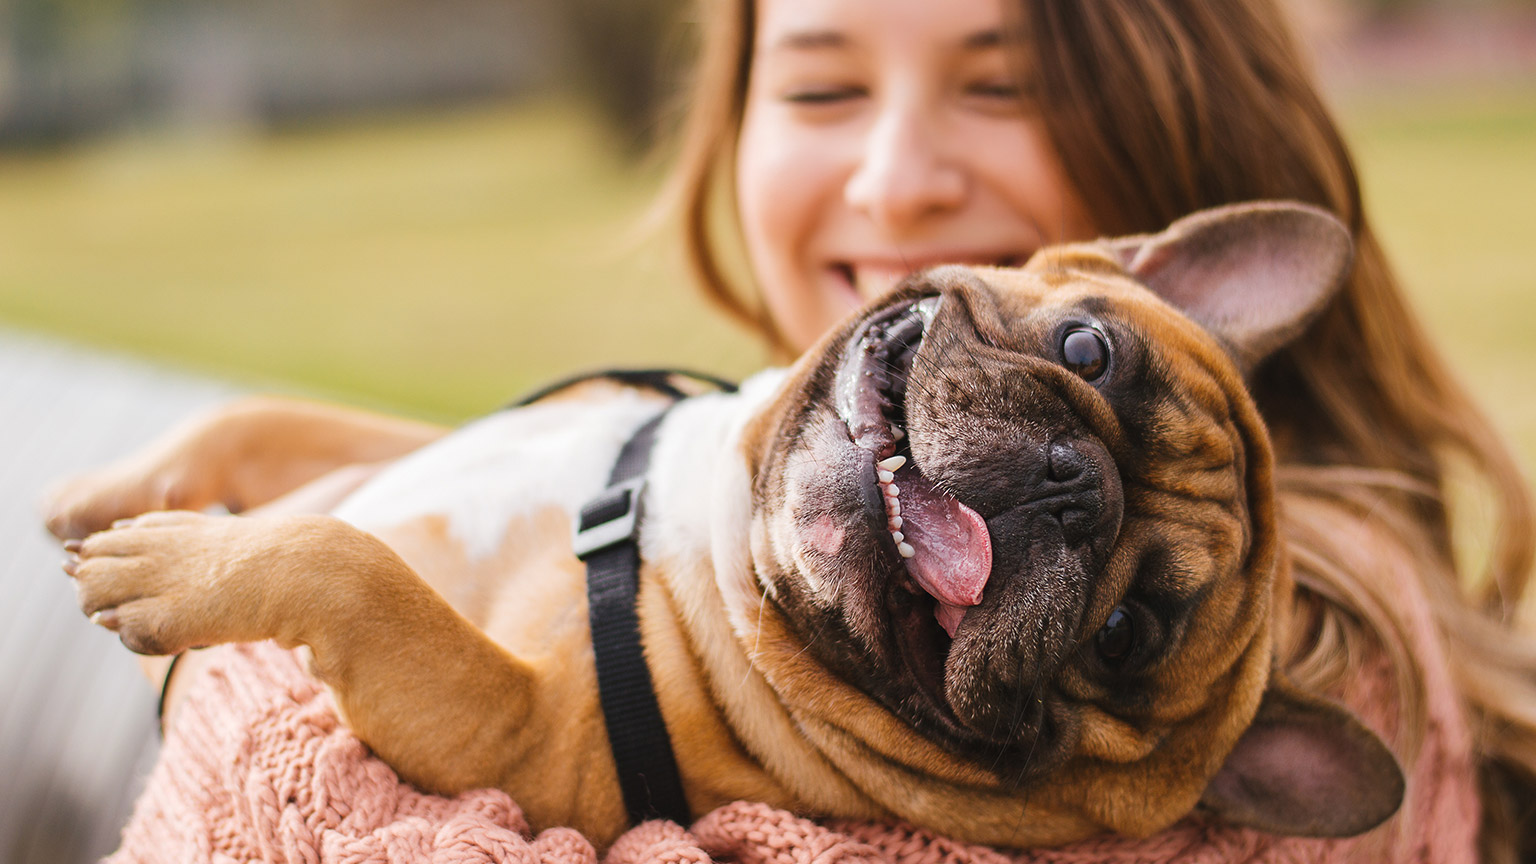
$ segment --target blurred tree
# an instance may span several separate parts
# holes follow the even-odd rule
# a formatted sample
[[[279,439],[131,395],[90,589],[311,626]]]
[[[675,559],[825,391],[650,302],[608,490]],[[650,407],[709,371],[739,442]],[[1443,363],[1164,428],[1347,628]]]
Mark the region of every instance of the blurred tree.
[[[678,36],[682,12],[690,6],[687,0],[546,0],[547,9],[561,21],[569,40],[568,50],[563,52],[569,67],[569,76],[613,124],[625,150],[632,155],[647,151],[657,137],[661,104],[670,94],[680,65]]]
[[[677,71],[678,15],[688,0],[541,0],[519,4],[493,0],[7,0],[0,0],[0,143],[61,141],[135,124],[264,123],[359,111],[518,96],[549,89],[574,91],[591,100],[614,128],[613,139],[631,156],[645,151],[656,137],[658,105],[671,89],[668,70]]]

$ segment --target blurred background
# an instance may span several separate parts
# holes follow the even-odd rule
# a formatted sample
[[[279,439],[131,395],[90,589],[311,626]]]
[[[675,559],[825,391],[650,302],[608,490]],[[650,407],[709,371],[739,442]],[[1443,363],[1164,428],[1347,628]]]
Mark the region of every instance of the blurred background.
[[[0,568],[0,862],[87,860],[113,848],[132,784],[153,752],[153,707],[116,642],[80,622],[31,510],[44,481],[124,452],[194,406],[242,390],[284,390],[452,423],[493,409],[530,386],[568,372],[613,365],[686,365],[738,377],[764,363],[763,350],[694,297],[671,234],[641,230],[665,169],[665,139],[691,42],[686,3],[669,0],[0,0],[0,539],[20,550]],[[1357,156],[1377,227],[1429,329],[1529,466],[1536,454],[1536,0],[1288,0]],[[37,645],[49,638],[98,646],[64,660]],[[104,730],[127,728],[145,742],[132,756]],[[91,694],[61,696],[60,677]]]
[[[452,421],[486,411],[552,374],[604,364],[688,363],[740,374],[761,363],[757,347],[704,310],[681,279],[673,242],[636,242],[664,166],[650,153],[688,49],[685,3],[562,0],[0,0],[0,321],[264,386],[293,389]]]
[[[551,375],[607,363],[682,363],[739,375],[763,361],[757,347],[695,300],[668,235],[634,241],[665,164],[650,147],[665,129],[689,45],[686,2],[564,0],[0,0],[0,323],[149,357],[260,387],[288,388],[452,421],[470,416]],[[1528,455],[1536,451],[1536,415],[1523,336],[1536,280],[1527,204],[1536,194],[1536,1],[1515,0],[1289,0],[1359,157],[1379,230],[1440,339]]]

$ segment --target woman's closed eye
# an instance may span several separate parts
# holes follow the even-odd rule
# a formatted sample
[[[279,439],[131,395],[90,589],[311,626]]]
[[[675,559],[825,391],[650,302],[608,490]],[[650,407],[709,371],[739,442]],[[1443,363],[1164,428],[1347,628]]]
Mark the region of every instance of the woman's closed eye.
[[[984,79],[970,82],[962,86],[962,98],[972,106],[988,112],[1004,114],[1014,114],[1020,112],[1026,104],[1027,92],[1014,78]]]
[[[851,85],[833,85],[831,86],[809,86],[790,89],[781,96],[784,101],[798,105],[811,106],[833,105],[848,102],[868,96],[869,92],[866,87]]]
[[[968,95],[980,97],[1014,100],[1022,99],[1023,89],[1014,80],[984,80],[970,83],[965,86],[965,91]]]

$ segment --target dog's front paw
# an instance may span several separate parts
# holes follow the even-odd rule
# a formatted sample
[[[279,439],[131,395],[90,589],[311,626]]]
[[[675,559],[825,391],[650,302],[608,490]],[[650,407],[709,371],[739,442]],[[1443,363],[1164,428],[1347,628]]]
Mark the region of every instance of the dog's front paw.
[[[63,568],[74,578],[80,609],[96,623],[117,633],[126,647],[140,654],[170,654],[194,647],[234,641],[252,641],[274,635],[265,631],[263,585],[252,571],[261,561],[259,537],[261,526],[237,517],[217,517],[187,512],[157,512],[117,522],[112,528],[65,544],[70,556]]]

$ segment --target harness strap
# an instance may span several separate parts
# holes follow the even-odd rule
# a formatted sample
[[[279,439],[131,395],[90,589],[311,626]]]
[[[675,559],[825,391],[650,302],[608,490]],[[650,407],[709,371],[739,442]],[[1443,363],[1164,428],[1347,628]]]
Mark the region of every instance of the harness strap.
[[[609,487],[581,509],[573,542],[575,553],[587,566],[589,617],[600,700],[625,806],[632,825],[658,817],[687,825],[691,817],[674,754],[643,651],[637,605],[640,564],[638,543],[647,473],[656,432],[676,401],[640,426],[621,449],[609,479]],[[629,377],[608,372],[596,377],[609,377],[657,389],[680,401],[686,395],[667,380],[674,374],[703,379],[730,391],[734,386],[711,377],[651,369]]]
[[[612,472],[609,489],[582,508],[575,540],[576,554],[587,564],[589,618],[601,705],[625,805],[632,824],[659,817],[687,825],[692,820],[673,751],[643,651],[637,605],[640,563],[638,539],[646,472],[655,433],[670,407],[642,425],[625,445]]]
[[[612,369],[575,374],[540,387],[522,396],[506,407],[513,408],[526,406],[574,385],[597,379],[611,380],[631,386],[651,389],[677,400],[687,398],[690,394],[676,386],[673,379],[680,378],[689,379],[713,386],[723,392],[735,392],[737,388],[734,382],[706,373],[682,369],[655,368],[651,369]]]

